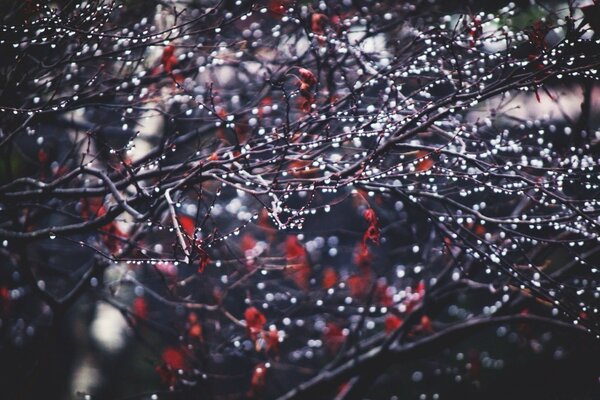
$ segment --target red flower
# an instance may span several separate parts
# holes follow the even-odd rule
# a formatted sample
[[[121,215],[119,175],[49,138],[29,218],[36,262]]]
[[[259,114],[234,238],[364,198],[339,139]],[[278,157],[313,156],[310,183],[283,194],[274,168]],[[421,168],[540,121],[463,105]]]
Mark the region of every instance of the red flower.
[[[288,264],[286,270],[286,274],[294,280],[299,287],[306,290],[309,284],[309,279],[311,274],[311,270],[307,261],[307,256],[305,248],[300,243],[295,235],[287,236],[285,247],[286,256]]]
[[[294,264],[285,269],[288,274],[294,281],[298,287],[304,290],[307,290],[309,286],[309,282],[311,273],[311,270],[307,262],[301,262],[303,263]]]
[[[252,340],[256,340],[257,336],[262,330],[267,321],[265,316],[257,308],[252,306],[246,309],[244,315],[249,335]]]
[[[369,208],[365,210],[363,215],[364,215],[365,220],[370,223],[375,223],[377,222],[377,218],[375,213],[373,209]]]
[[[263,391],[266,384],[266,377],[267,369],[265,364],[262,363],[255,366],[252,375],[250,384],[250,388],[247,394],[248,397],[253,398],[260,394]]]
[[[421,318],[420,325],[419,327],[422,332],[429,333],[433,332],[433,330],[431,320],[427,315],[423,315]]]
[[[300,243],[295,235],[287,236],[285,248],[286,254],[286,258],[290,261],[300,261],[306,257],[306,251]]]
[[[363,241],[358,244],[354,260],[355,263],[363,272],[368,271],[372,260],[372,256],[370,252],[369,248],[364,239]]]
[[[391,307],[393,304],[393,299],[388,290],[388,285],[383,282],[378,281],[375,291],[375,297],[378,303],[383,306],[387,307]]]
[[[162,358],[163,362],[169,367],[176,370],[179,369],[183,369],[185,365],[184,358],[183,354],[182,354],[181,350],[172,347],[168,347],[163,351]]]
[[[481,19],[479,16],[477,16],[473,18],[473,26],[470,28],[468,33],[471,38],[470,39],[470,47],[474,47],[475,45],[476,40],[480,37],[483,31],[481,24],[482,24]]]
[[[347,283],[350,290],[350,295],[353,297],[358,298],[362,297],[366,295],[368,291],[370,283],[370,277],[366,274],[359,275],[353,275],[347,279]]]
[[[324,270],[323,274],[322,285],[324,289],[328,289],[332,287],[336,284],[338,280],[338,276],[334,268],[330,267],[329,267]]]
[[[100,229],[106,233],[103,237],[103,242],[112,253],[118,252],[121,248],[122,244],[120,239],[124,239],[128,236],[118,228],[116,221],[113,221]]]
[[[327,23],[328,19],[329,18],[325,15],[320,13],[313,13],[311,17],[311,29],[313,33],[319,34],[323,34],[324,32],[325,24]]]
[[[426,171],[432,168],[434,164],[434,161],[429,157],[428,156],[429,153],[425,151],[419,151],[416,157],[420,159],[417,164],[416,169],[418,172]]]
[[[323,336],[323,340],[325,345],[331,354],[335,354],[339,349],[345,340],[345,336],[342,329],[336,324],[332,322],[328,322],[326,326],[325,331]]]
[[[251,235],[249,234],[244,234],[241,239],[240,246],[243,252],[245,253],[250,250],[254,249],[257,243],[256,239]]]
[[[173,68],[177,63],[177,58],[174,54],[174,50],[175,50],[174,46],[170,45],[167,45],[164,49],[161,58],[161,63],[165,72],[170,73],[171,73]]]
[[[267,210],[263,208],[260,214],[258,222],[258,226],[262,229],[266,236],[271,243],[275,238],[275,232],[278,232],[274,227],[270,218]]]
[[[180,215],[179,218],[179,222],[183,230],[188,236],[193,238],[194,236],[195,231],[196,227],[196,223],[195,219],[189,216],[185,215]]]
[[[301,83],[303,83],[307,84],[309,88],[316,84],[317,80],[313,72],[305,68],[299,68],[298,72],[299,72]]]
[[[397,316],[392,314],[392,315],[387,316],[384,322],[385,328],[385,332],[388,334],[395,331],[396,330],[403,324],[403,320]]]
[[[207,265],[211,262],[211,260],[207,252],[199,246],[198,245],[198,250],[200,254],[200,257],[198,262],[199,264],[198,269],[198,273],[203,273]]]
[[[137,318],[141,320],[146,320],[148,317],[148,308],[146,300],[143,297],[139,296],[137,297],[136,297],[133,303],[133,315]]]
[[[192,313],[189,314],[188,319],[189,328],[188,329],[188,336],[192,339],[198,340],[198,341],[202,342],[203,340],[203,331],[202,326],[199,322],[196,314],[192,312]]]
[[[174,386],[177,382],[178,375],[177,371],[186,367],[185,363],[184,356],[181,350],[172,347],[168,347],[163,351],[162,358],[162,364],[157,367],[156,370],[159,375],[164,382],[170,386]]]
[[[286,9],[287,1],[285,0],[270,0],[268,6],[270,13],[279,18],[281,18],[286,13]]]
[[[38,159],[41,164],[44,165],[48,162],[49,158],[49,157],[45,150],[44,149],[40,149],[38,152]]]
[[[363,242],[366,246],[366,242],[370,241],[377,245],[379,244],[380,240],[380,230],[379,230],[377,217],[373,209],[370,208],[364,211],[364,217],[367,221],[369,223],[368,227],[363,236]]]
[[[418,297],[421,298],[425,295],[425,291],[426,289],[424,281],[420,280],[418,284],[416,289],[416,293],[420,296]]]

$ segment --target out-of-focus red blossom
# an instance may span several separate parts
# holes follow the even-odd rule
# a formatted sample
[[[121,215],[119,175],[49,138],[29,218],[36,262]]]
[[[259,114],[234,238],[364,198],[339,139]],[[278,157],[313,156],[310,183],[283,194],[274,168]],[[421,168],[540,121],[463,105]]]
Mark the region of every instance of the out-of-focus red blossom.
[[[260,101],[260,105],[263,107],[271,106],[273,104],[273,100],[271,96],[266,96]]]
[[[338,325],[333,322],[327,322],[325,330],[323,336],[323,341],[326,347],[330,354],[336,354],[344,342],[346,338],[342,330]]]
[[[81,209],[81,217],[87,220],[93,217],[98,217],[103,215],[107,212],[105,208],[102,204],[102,201],[96,198],[90,198],[92,199],[84,198],[80,199]]]
[[[420,323],[418,327],[418,330],[424,333],[432,333],[433,329],[431,320],[427,315],[423,315],[421,318]]]
[[[307,160],[297,160],[290,162],[288,170],[293,176],[298,177],[311,177],[315,176],[316,168],[310,168],[311,161]]]
[[[365,296],[368,292],[370,284],[370,275],[363,273],[359,274],[350,276],[347,280],[347,284],[349,288],[351,296],[355,298],[360,298]]]
[[[381,306],[390,307],[393,305],[393,299],[389,291],[389,288],[387,284],[383,282],[378,282],[375,291],[375,299]]]
[[[329,17],[321,13],[313,13],[311,16],[311,30],[313,33],[321,35],[324,34],[324,30]]]
[[[333,104],[337,103],[340,99],[340,96],[336,95],[337,94],[333,94],[329,96],[326,101],[327,104]]]
[[[122,241],[119,239],[126,239],[127,235],[119,228],[116,221],[113,221],[100,229],[106,233],[106,235],[103,235],[103,242],[112,253],[118,252],[122,247]]]
[[[200,246],[198,246],[199,255],[200,255],[198,262],[198,268],[197,272],[199,273],[203,273],[205,269],[211,261],[211,260],[207,252]]]
[[[271,14],[279,18],[281,18],[286,12],[286,7],[289,1],[285,0],[269,0],[268,7],[269,10]]]
[[[418,293],[420,300],[425,294],[426,288],[425,283],[422,279],[418,284],[416,290],[417,295]]]
[[[486,232],[486,230],[484,226],[480,224],[477,224],[475,227],[475,234],[479,236],[484,236]]]
[[[403,322],[403,320],[399,317],[393,314],[387,316],[384,322],[385,330],[386,333],[388,334],[393,332],[402,326]]]
[[[286,242],[285,247],[286,257],[288,261],[297,261],[306,258],[306,250],[298,240],[297,236],[291,235],[286,238]]]
[[[364,218],[369,224],[363,236],[363,243],[367,243],[369,241],[373,242],[374,244],[378,245],[380,241],[380,231],[378,226],[378,222],[376,214],[374,210],[369,208],[364,211]]]
[[[426,171],[432,168],[434,164],[434,161],[429,157],[425,158],[427,153],[423,152],[424,154],[420,155],[421,159],[417,162],[416,170],[422,172]]]
[[[292,278],[298,287],[304,290],[308,290],[311,273],[311,270],[307,262],[303,261],[303,262],[291,265],[286,270],[288,276]]]
[[[194,236],[195,231],[196,227],[196,223],[195,219],[187,215],[180,215],[179,218],[179,222],[183,230],[189,237],[193,238]]]
[[[266,209],[263,209],[260,214],[258,222],[258,225],[262,230],[265,234],[269,242],[273,242],[275,240],[277,231],[273,225],[273,224]]]
[[[177,370],[178,369],[184,369],[185,365],[185,359],[183,354],[181,350],[173,347],[168,347],[163,351],[162,358],[163,362],[168,366],[173,369]]]
[[[263,118],[268,112],[270,112],[273,102],[272,97],[268,96],[266,96],[260,101],[260,105],[258,108],[258,114],[257,114],[259,118]]]
[[[305,83],[311,87],[317,83],[317,80],[313,72],[305,68],[299,68],[298,72],[300,77],[301,82]]]
[[[299,74],[299,86],[300,94],[299,103],[300,109],[304,112],[310,112],[312,107],[316,100],[314,96],[311,92],[311,88],[318,82],[313,72],[305,68],[299,68],[298,72]]]
[[[473,19],[472,25],[469,29],[468,33],[470,37],[470,47],[474,47],[477,41],[483,32],[482,25],[481,17],[476,15]]]
[[[257,243],[256,239],[250,234],[247,233],[242,236],[240,243],[241,250],[245,253],[249,251],[250,250],[254,249]]]
[[[202,342],[203,340],[203,330],[201,325],[196,314],[196,313],[191,312],[188,317],[188,335],[190,339],[196,340]]]
[[[178,377],[178,370],[186,368],[185,358],[181,350],[173,347],[168,347],[164,349],[162,356],[162,363],[156,369],[163,382],[171,386],[176,385]]]
[[[176,48],[172,45],[166,45],[161,56],[161,62],[163,69],[166,73],[171,73],[178,60],[174,53]]]
[[[257,338],[259,333],[261,333],[263,328],[267,321],[266,317],[255,307],[251,306],[246,309],[244,315],[249,336],[255,342]]]
[[[39,162],[43,165],[45,165],[48,163],[49,157],[47,153],[44,149],[39,149],[38,154],[38,158]]]
[[[354,263],[363,271],[368,271],[370,268],[372,260],[372,255],[367,244],[363,241],[358,244],[355,252]]]
[[[334,268],[330,267],[327,267],[323,272],[322,286],[324,289],[328,289],[334,286],[335,286],[338,281],[338,275]]]
[[[255,398],[261,394],[266,384],[266,379],[267,369],[265,364],[261,363],[254,367],[250,383],[250,387],[247,394],[248,398]]]
[[[297,286],[304,290],[308,289],[311,272],[310,265],[309,267],[306,251],[295,235],[291,235],[286,238],[285,249],[286,257],[288,265],[285,271],[287,276],[293,279]]]
[[[133,306],[133,314],[135,318],[142,320],[147,320],[148,316],[148,306],[146,301],[143,297],[139,296],[134,299]]]
[[[366,221],[370,223],[369,224],[375,223],[377,222],[377,218],[375,213],[373,209],[369,208],[365,210],[363,215]]]
[[[118,227],[117,222],[113,220],[99,229],[106,234],[102,235],[102,240],[105,245],[112,253],[116,253],[121,249],[122,243],[121,239],[126,239],[128,235]],[[107,212],[107,211],[103,204],[101,199],[89,199],[85,198],[80,201],[82,206],[81,215],[83,219],[87,220],[104,216]]]
[[[345,398],[348,392],[352,387],[349,381],[345,381],[345,382],[338,386],[337,390],[336,399],[341,399]]]

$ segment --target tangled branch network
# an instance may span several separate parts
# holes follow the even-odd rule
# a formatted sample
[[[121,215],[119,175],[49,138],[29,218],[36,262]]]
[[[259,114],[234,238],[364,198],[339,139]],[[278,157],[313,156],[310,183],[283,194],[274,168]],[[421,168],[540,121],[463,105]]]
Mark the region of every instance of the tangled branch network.
[[[273,390],[283,399],[302,398],[345,386],[338,398],[358,398],[389,365],[430,353],[487,326],[529,322],[600,337],[598,267],[600,244],[599,163],[600,123],[592,112],[600,59],[599,5],[568,4],[523,24],[519,6],[511,4],[494,11],[470,13],[436,1],[268,1],[151,1],[151,7],[131,2],[92,0],[51,6],[31,1],[17,2],[5,14],[0,32],[1,72],[0,119],[0,229],[2,268],[15,272],[3,283],[2,297],[15,307],[33,297],[46,305],[40,313],[56,319],[88,293],[122,311],[134,330],[153,329],[176,338],[157,364],[160,375],[171,388],[206,386],[223,377],[218,365],[242,354],[252,366],[247,397],[258,397],[269,384],[266,372],[294,369],[296,385]],[[52,273],[48,252],[73,258],[60,274]],[[465,293],[486,302],[456,305]],[[151,318],[174,308],[172,319]],[[32,316],[30,324],[46,324],[47,319]]]

